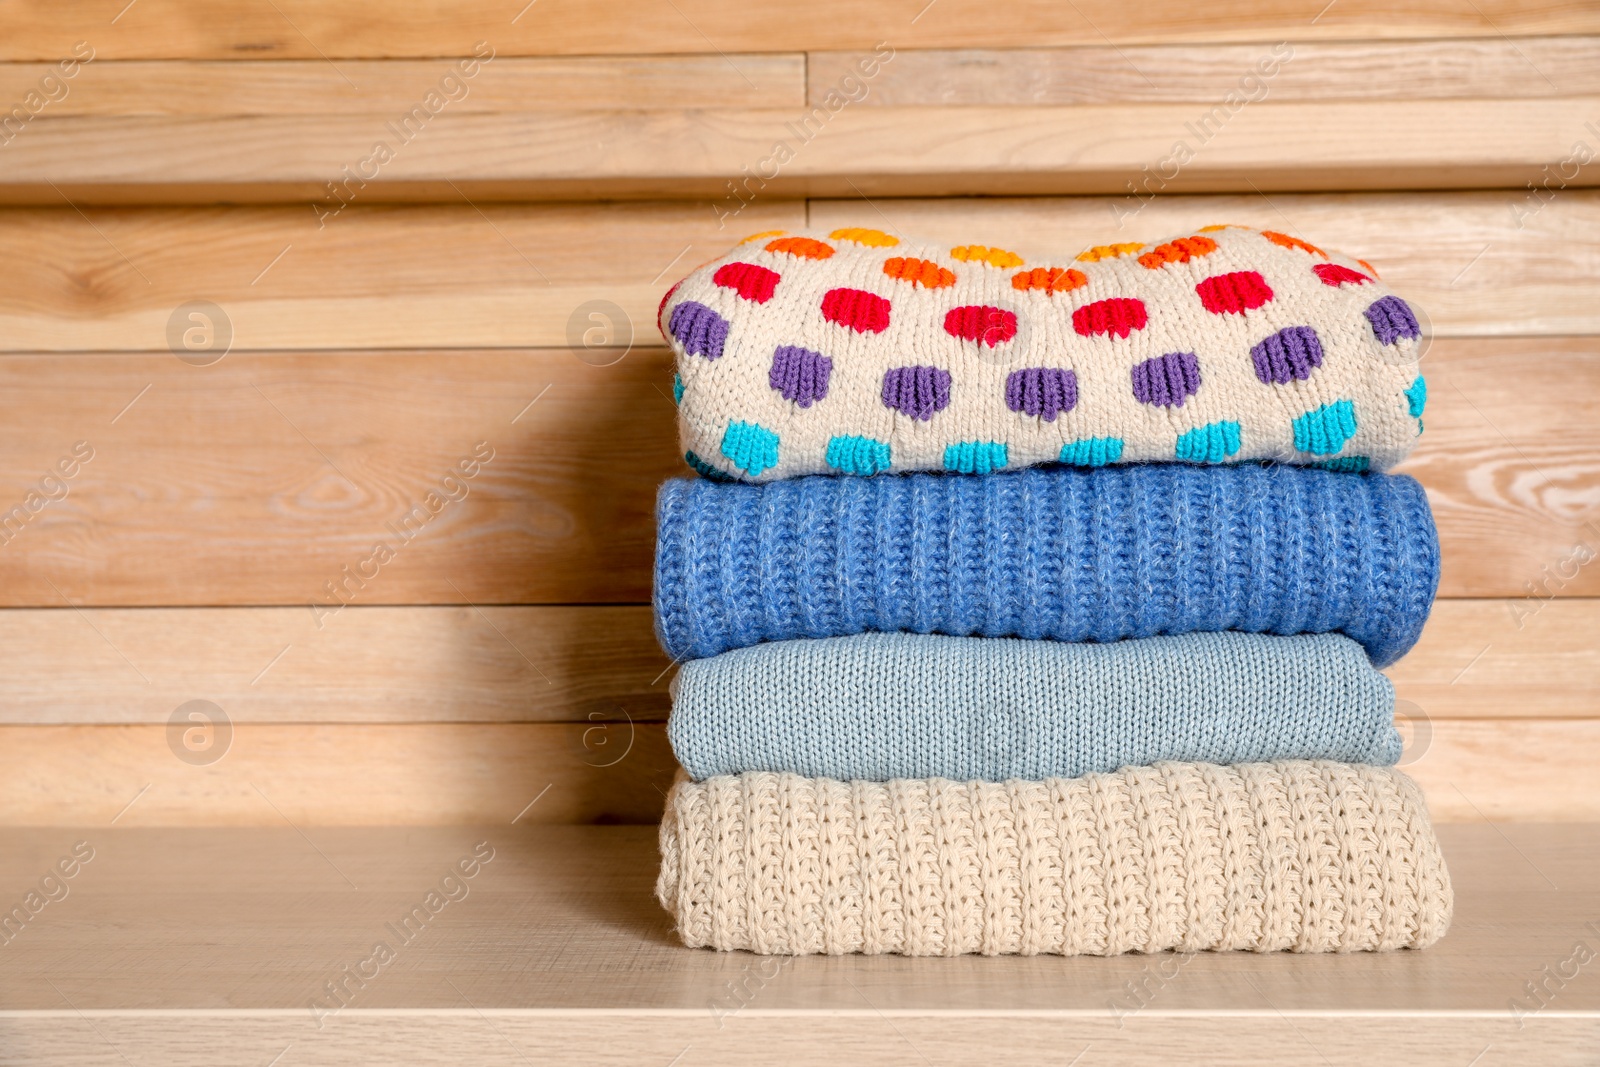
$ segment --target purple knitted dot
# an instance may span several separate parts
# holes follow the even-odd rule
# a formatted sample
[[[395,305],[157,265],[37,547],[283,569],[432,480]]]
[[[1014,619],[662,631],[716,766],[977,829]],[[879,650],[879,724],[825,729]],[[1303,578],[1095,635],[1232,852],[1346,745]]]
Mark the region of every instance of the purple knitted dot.
[[[781,346],[775,350],[769,374],[769,384],[785,398],[804,408],[827,395],[833,360],[823,355],[800,346]]]
[[[1007,407],[1011,410],[1052,422],[1059,414],[1072,410],[1078,399],[1078,385],[1075,373],[1072,369],[1036,367],[1020,369],[1009,374],[1006,380],[1005,392]]]
[[[1304,380],[1309,377],[1312,369],[1321,366],[1323,361],[1323,349],[1316,331],[1308,326],[1293,326],[1279,331],[1252,347],[1251,354],[1256,375],[1263,384],[1285,384],[1292,380]]]
[[[1365,314],[1381,344],[1390,345],[1401,339],[1421,337],[1421,331],[1414,314],[1408,305],[1398,297],[1390,295],[1380,298],[1367,308]]]
[[[722,356],[731,325],[711,308],[694,301],[686,301],[674,308],[668,323],[669,332],[679,341],[688,355],[701,355],[711,361]]]
[[[882,399],[885,406],[923,421],[929,421],[933,414],[947,407],[950,401],[951,375],[945,370],[930,366],[908,366],[888,370],[883,378]]]
[[[1197,392],[1201,382],[1199,363],[1196,355],[1190,351],[1169,354],[1143,361],[1133,366],[1131,373],[1133,393],[1140,402],[1154,406],[1182,407],[1186,399]]]

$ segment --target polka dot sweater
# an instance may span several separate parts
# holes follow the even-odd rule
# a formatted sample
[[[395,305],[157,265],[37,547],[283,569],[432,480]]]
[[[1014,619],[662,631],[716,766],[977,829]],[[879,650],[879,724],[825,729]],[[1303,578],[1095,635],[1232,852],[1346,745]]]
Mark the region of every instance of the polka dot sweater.
[[[934,246],[867,229],[756,236],[673,286],[659,309],[659,325],[677,357],[681,436],[687,461],[703,474],[759,482],[816,473],[868,475],[885,471],[945,470],[979,474],[1056,462],[1085,466],[1143,462],[1218,463],[1264,459],[1350,471],[1387,469],[1405,457],[1419,433],[1426,388],[1417,366],[1423,332],[1411,307],[1387,289],[1370,266],[1280,233],[1222,225],[1151,244],[1114,244],[1039,263],[987,245]]]

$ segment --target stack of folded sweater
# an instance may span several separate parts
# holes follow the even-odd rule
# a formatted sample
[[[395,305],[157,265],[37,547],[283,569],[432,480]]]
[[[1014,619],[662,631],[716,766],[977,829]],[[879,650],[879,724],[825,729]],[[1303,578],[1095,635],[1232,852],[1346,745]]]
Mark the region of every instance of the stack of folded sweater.
[[[684,771],[666,803],[658,894],[688,945],[778,953],[1108,953],[1178,949],[1337,951],[1427,946],[1445,932],[1451,888],[1418,788],[1399,771],[1391,685],[1379,671],[1415,643],[1437,587],[1438,548],[1426,496],[1411,478],[1377,473],[1403,459],[1420,430],[1419,324],[1370,267],[1279,233],[1213,226],[1154,246],[1110,244],[1046,266],[988,246],[918,247],[876,230],[759,235],[672,288],[659,321],[677,357],[676,393],[687,460],[702,477],[668,482],[659,494],[655,605],[659,640],[680,661],[668,734]]]

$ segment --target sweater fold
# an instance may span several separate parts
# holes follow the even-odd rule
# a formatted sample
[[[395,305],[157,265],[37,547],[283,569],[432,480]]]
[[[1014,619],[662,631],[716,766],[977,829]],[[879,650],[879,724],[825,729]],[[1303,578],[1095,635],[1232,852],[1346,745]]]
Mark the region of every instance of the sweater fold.
[[[674,659],[694,659],[770,641],[832,637],[872,631],[1105,642],[1127,638],[1231,630],[1268,634],[1341,633],[1361,644],[1379,668],[1394,662],[1415,644],[1429,611],[1440,573],[1437,536],[1423,489],[1410,476],[1345,473],[1284,466],[1151,464],[1091,469],[1047,468],[983,475],[908,474],[858,478],[806,477],[753,485],[682,479],[665,482],[659,494],[654,606],[658,638]]]
[[[768,643],[686,663],[677,677],[668,734],[677,759],[694,779],[756,771],[875,781],[908,778],[987,780],[1066,778],[1171,760],[1227,764],[1304,758],[1392,766],[1403,747],[1393,721],[1393,687],[1352,640],[1336,634],[1285,637],[1234,633],[1201,633],[1098,644],[872,633],[845,637]]]

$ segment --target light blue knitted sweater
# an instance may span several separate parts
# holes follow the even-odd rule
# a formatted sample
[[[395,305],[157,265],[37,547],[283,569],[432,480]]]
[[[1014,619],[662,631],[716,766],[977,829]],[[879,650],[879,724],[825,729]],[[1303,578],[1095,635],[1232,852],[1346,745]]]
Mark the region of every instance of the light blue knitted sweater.
[[[1402,742],[1393,724],[1393,688],[1354,641],[1338,634],[1279,636],[1223,632],[1151,637],[1101,644],[880,633],[761,644],[686,663],[677,677],[668,734],[676,756],[694,779],[753,771],[793,772],[808,777],[875,780],[941,778],[995,781],[1077,776],[1166,760],[1222,764],[1314,759],[1392,766],[1399,758]]]

